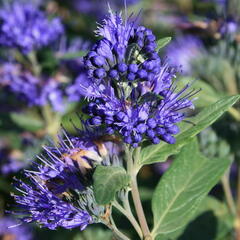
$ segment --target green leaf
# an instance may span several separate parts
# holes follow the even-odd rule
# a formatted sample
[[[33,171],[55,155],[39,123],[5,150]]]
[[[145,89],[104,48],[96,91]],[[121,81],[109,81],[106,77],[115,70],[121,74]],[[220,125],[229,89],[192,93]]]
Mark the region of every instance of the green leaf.
[[[192,142],[183,148],[172,164],[170,168],[164,175],[160,181],[154,193],[152,201],[152,209],[154,217],[154,227],[152,233],[154,237],[158,236],[158,239],[165,239],[166,235],[174,232],[186,225],[196,212],[202,201],[211,189],[219,180],[227,168],[230,166],[231,162],[223,157],[223,159],[219,158],[208,159],[199,153],[197,141],[193,140]]]
[[[233,218],[230,213],[226,205],[215,198],[208,195],[203,201],[196,217],[185,229],[184,231],[178,239],[179,240],[191,239],[198,240],[215,240],[220,239],[226,236],[232,230],[233,222]]]
[[[183,122],[179,124],[181,131],[176,137],[176,143],[171,145],[163,142],[157,145],[151,145],[146,147],[142,149],[140,161],[141,164],[149,164],[157,162],[161,162],[165,161],[171,155],[178,153],[183,146],[191,141],[193,137],[217,120],[227,109],[237,102],[240,96],[236,95],[237,96],[231,96],[225,97],[221,99],[215,103],[205,108],[198,114],[190,119],[193,124]]]
[[[33,113],[29,111],[30,112],[26,112],[16,113],[15,112],[10,114],[11,120],[20,127],[24,129],[30,131],[34,131],[32,132],[42,129],[44,126],[44,122],[38,116]]]
[[[164,237],[169,240],[186,240],[190,239],[199,240],[218,240],[222,239],[232,231],[233,223],[234,218],[229,212],[228,208],[225,203],[222,202],[211,196],[207,196],[202,202],[198,210],[187,225],[170,234],[168,234]],[[163,236],[159,236],[159,239],[163,239]]]
[[[170,37],[164,37],[166,38],[162,38],[157,41],[157,49],[156,50],[158,51],[162,48],[164,47],[170,42],[172,38]]]
[[[98,204],[105,205],[110,203],[114,199],[116,192],[123,188],[128,186],[130,181],[130,177],[122,167],[106,166],[97,166],[93,176],[93,188],[95,197]]]

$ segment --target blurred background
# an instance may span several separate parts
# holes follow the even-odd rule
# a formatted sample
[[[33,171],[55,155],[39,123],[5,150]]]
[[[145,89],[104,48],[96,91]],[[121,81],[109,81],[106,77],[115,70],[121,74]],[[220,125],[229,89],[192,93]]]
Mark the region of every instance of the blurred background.
[[[0,239],[7,240],[54,239],[83,240],[112,240],[111,232],[100,225],[89,227],[82,234],[79,229],[50,231],[32,225],[7,228],[18,224],[13,216],[6,213],[14,201],[10,194],[15,190],[11,184],[14,176],[19,177],[22,169],[28,168],[35,156],[41,153],[41,146],[55,140],[61,124],[74,135],[73,123],[80,124],[77,113],[81,114],[81,106],[84,101],[78,86],[83,83],[86,76],[82,63],[82,57],[89,50],[96,40],[94,31],[107,13],[109,4],[114,11],[124,11],[124,0],[52,0],[0,0],[0,216]],[[240,11],[240,0],[126,0],[127,12],[139,15],[137,22],[153,30],[157,38],[172,37],[171,41],[160,53],[163,60],[178,67],[179,86],[190,82],[195,89],[201,89],[196,102],[196,113],[206,106],[224,96],[238,94],[240,87],[240,33],[239,29]],[[240,143],[240,106],[234,106],[214,125],[200,134],[199,141],[202,152],[209,157],[225,157],[231,159],[233,163],[231,169],[223,176],[222,181],[211,191],[211,196],[207,198],[195,219],[175,238],[181,240],[225,240],[236,239],[236,221],[240,208],[240,179],[239,175]],[[140,188],[146,214],[151,225],[151,199],[153,190],[161,177],[174,160],[173,156],[167,162],[144,167],[139,176]],[[119,216],[117,224],[135,239],[127,221]]]

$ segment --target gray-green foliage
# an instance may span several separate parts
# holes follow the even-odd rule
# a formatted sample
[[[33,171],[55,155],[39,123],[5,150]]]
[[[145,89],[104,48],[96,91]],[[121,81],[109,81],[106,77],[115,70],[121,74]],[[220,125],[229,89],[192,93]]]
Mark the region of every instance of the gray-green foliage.
[[[97,203],[103,205],[109,204],[114,199],[116,192],[123,188],[128,186],[130,179],[129,175],[126,172],[122,167],[106,166],[97,166],[93,176],[94,183],[93,184],[94,193]]]
[[[182,233],[178,235],[177,240],[185,240],[189,239],[200,240],[204,239],[205,240],[218,240],[223,239],[226,235],[230,233],[232,229],[233,219],[226,205],[222,202],[211,196],[207,196],[203,201],[200,206],[198,211],[194,218],[181,232]]]
[[[10,114],[11,120],[20,127],[24,129],[30,131],[34,131],[32,132],[42,129],[44,126],[44,122],[40,119],[38,115],[33,112],[28,111],[24,111],[26,112],[16,113],[14,112]]]
[[[224,172],[229,166],[231,162],[227,159],[223,158],[224,159],[218,158],[208,159],[201,154],[198,150],[198,145],[196,140],[192,140],[192,142],[185,146],[174,161],[169,170],[164,175],[160,181],[154,193],[152,201],[152,207],[154,218],[154,227],[152,233],[154,237],[158,236],[158,239],[168,239],[170,235],[188,223],[196,212],[201,203],[213,186],[217,183]]]

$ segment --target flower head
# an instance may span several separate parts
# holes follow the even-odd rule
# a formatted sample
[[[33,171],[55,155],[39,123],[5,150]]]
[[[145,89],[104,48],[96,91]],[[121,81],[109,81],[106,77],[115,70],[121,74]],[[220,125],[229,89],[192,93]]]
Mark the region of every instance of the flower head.
[[[168,56],[170,64],[175,66],[180,67],[183,74],[190,74],[193,70],[193,65],[194,61],[195,61],[201,57],[205,50],[204,49],[203,44],[199,38],[189,35],[185,36],[179,37],[177,39],[168,45],[166,51],[166,55]]]
[[[24,69],[20,64],[10,63],[4,63],[0,68],[0,75],[1,79],[0,82],[0,86],[4,87],[9,91],[15,94],[19,98],[26,102],[30,106],[42,106],[50,103],[55,111],[59,111],[60,112],[64,110],[63,98],[64,92],[63,94],[61,83],[56,80],[58,79],[43,76],[39,77],[34,76],[30,71]]]
[[[26,177],[31,179],[31,186],[19,180],[19,191],[23,192],[23,196],[15,196],[16,201],[19,205],[17,206],[23,209],[19,214],[23,215],[22,221],[27,223],[32,222],[37,222],[41,225],[50,229],[55,229],[58,227],[62,227],[68,229],[78,227],[82,230],[89,224],[92,223],[91,216],[86,212],[82,210],[78,209],[72,205],[64,201],[55,195],[44,185],[40,183],[38,179],[32,175],[26,173]]]
[[[124,22],[120,14],[116,14],[110,13],[109,17],[98,27],[97,34],[103,38],[97,42],[85,58],[85,65],[88,71],[89,79],[81,85],[81,93],[91,101],[83,110],[90,115],[89,124],[95,126],[105,126],[108,133],[112,134],[116,133],[122,137],[124,142],[136,147],[145,139],[151,140],[152,143],[158,143],[162,140],[170,144],[175,143],[175,138],[172,136],[180,131],[176,124],[184,119],[185,116],[183,112],[184,108],[194,107],[189,98],[196,93],[188,90],[188,85],[178,92],[175,81],[176,73],[176,69],[169,66],[166,62],[162,62],[157,52],[156,38],[152,31],[142,26],[136,26],[136,21],[128,19]]]
[[[45,153],[38,157],[41,163],[35,162],[35,167],[31,170],[25,170],[25,177],[29,179],[31,183],[25,183],[19,179],[16,183],[16,187],[22,195],[15,195],[16,202],[18,203],[19,213],[23,222],[36,222],[45,227],[51,229],[55,229],[61,227],[68,229],[78,227],[82,230],[86,228],[89,224],[101,222],[105,212],[105,207],[97,204],[93,193],[92,182],[92,176],[94,168],[100,164],[106,165],[109,164],[114,154],[106,144],[111,140],[103,140],[97,135],[98,131],[94,131],[86,130],[80,130],[84,137],[72,137],[63,130],[64,137],[59,137],[59,146],[44,147]]]
[[[0,8],[0,45],[5,46],[12,48],[17,48],[25,53],[35,50],[48,45],[57,39],[63,32],[63,27],[61,23],[59,18],[54,18],[49,20],[45,13],[38,9],[38,6],[30,3],[15,1],[11,4],[5,4],[1,10]]]

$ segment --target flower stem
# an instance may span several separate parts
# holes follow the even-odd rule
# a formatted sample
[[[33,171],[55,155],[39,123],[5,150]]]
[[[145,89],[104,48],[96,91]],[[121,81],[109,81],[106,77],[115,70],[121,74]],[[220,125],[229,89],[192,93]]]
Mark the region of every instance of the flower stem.
[[[34,75],[38,77],[39,76],[40,76],[42,70],[40,65],[39,64],[37,59],[36,52],[33,51],[28,54],[28,58],[32,65],[32,68]]]
[[[236,240],[240,240],[240,167],[238,167],[238,173],[237,188],[237,214],[235,222],[235,228],[236,236]]]
[[[135,152],[135,154],[133,157],[133,151],[127,147],[124,148],[126,149],[127,167],[128,173],[131,177],[131,186],[132,192],[131,190],[134,205],[135,207],[136,212],[140,225],[143,235],[143,239],[146,240],[150,240],[152,239],[145,216],[142,205],[138,188],[137,179],[137,175],[139,171],[140,167],[139,165],[140,153],[141,148],[137,148]]]
[[[227,204],[230,211],[232,215],[235,215],[236,213],[236,209],[234,200],[232,194],[229,181],[229,171],[227,171],[224,175],[221,180],[222,183],[223,189],[226,199]]]
[[[232,107],[230,107],[228,111],[232,116],[235,120],[239,122],[240,120],[240,113],[236,108]]]
[[[132,177],[131,175],[131,179],[132,195],[134,204],[138,218],[141,228],[143,233],[144,239],[151,239],[150,231],[149,230],[145,216],[142,205],[140,198],[137,182],[136,176],[134,174]]]
[[[116,226],[114,221],[112,217],[113,216],[110,216],[111,224],[110,228],[115,234],[118,238],[120,240],[130,240],[130,238],[129,238],[124,234],[120,231],[119,230]]]
[[[126,216],[126,218],[130,221],[132,225],[135,229],[141,239],[143,238],[142,231],[138,223],[134,217],[132,213],[130,208],[128,209],[124,208],[116,201],[114,201],[113,204],[114,207],[119,210],[122,214]]]
[[[49,105],[45,105],[43,106],[42,107],[42,113],[45,123],[45,128],[47,133],[53,138],[54,142],[57,142],[57,133],[60,127],[60,120],[57,114],[58,113],[53,113],[50,106]]]

